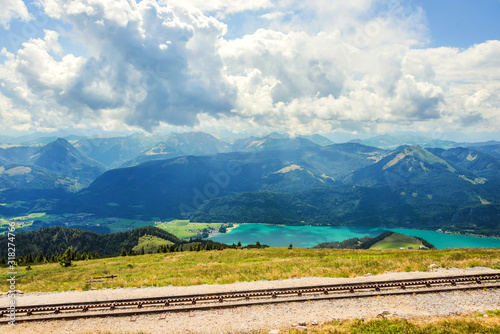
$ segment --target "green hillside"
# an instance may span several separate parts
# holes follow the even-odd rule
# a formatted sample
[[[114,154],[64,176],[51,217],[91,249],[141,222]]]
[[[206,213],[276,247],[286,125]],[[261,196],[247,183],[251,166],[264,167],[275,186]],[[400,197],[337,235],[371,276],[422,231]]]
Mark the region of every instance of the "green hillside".
[[[370,249],[398,249],[402,248],[406,249],[410,248],[417,249],[425,247],[422,241],[414,237],[401,234],[397,233],[394,233],[389,236],[371,246]]]
[[[169,246],[175,243],[172,242],[155,236],[149,235],[145,235],[141,237],[140,237],[136,246],[131,249],[135,253],[141,253],[143,248],[145,253],[152,253],[157,251],[158,247],[163,246]]]
[[[165,243],[184,244],[185,242],[173,235],[161,229],[152,226],[148,226],[124,232],[102,234],[63,227],[52,227],[26,233],[18,233],[16,236],[16,256],[21,257],[25,256],[30,253],[35,256],[41,252],[45,255],[53,255],[63,253],[70,246],[74,252],[92,252],[96,251],[102,256],[120,254],[123,247],[128,251],[139,244],[140,238],[146,235],[153,236],[162,239]],[[0,258],[7,257],[7,250],[8,236],[3,234],[0,238]]]
[[[433,245],[421,238],[404,235],[389,231],[387,231],[374,238],[370,237],[356,238],[349,239],[339,242],[324,242],[312,247],[316,249],[324,248],[333,249],[371,249],[375,250],[388,249],[398,249],[402,248],[407,249],[411,247],[413,249],[436,249]]]

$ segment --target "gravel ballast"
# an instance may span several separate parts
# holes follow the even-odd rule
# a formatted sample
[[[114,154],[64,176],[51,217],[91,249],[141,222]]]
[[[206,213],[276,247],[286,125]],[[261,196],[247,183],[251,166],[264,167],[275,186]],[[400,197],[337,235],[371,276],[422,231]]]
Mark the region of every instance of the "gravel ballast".
[[[190,313],[167,313],[165,319],[160,319],[160,314],[139,316],[133,321],[128,317],[117,317],[29,323],[21,323],[14,326],[2,325],[0,331],[4,333],[90,333],[95,332],[132,333],[141,331],[147,333],[232,333],[249,332],[253,330],[269,331],[303,324],[307,326],[337,319],[372,318],[379,316],[392,316],[410,319],[431,316],[446,316],[481,311],[500,309],[500,290],[485,290],[461,292],[444,292],[437,294],[407,295],[335,300],[268,305],[219,310],[197,311]],[[174,295],[282,287],[304,286],[319,284],[332,284],[403,279],[408,278],[429,278],[439,276],[484,273],[500,273],[500,271],[477,267],[466,269],[437,269],[432,272],[401,272],[351,278],[325,278],[311,277],[272,281],[245,282],[223,285],[205,285],[185,287],[156,287],[109,289],[86,291],[76,291],[53,293],[31,293],[17,296],[17,305],[103,300]],[[6,307],[10,299],[3,295],[0,299],[0,306]]]

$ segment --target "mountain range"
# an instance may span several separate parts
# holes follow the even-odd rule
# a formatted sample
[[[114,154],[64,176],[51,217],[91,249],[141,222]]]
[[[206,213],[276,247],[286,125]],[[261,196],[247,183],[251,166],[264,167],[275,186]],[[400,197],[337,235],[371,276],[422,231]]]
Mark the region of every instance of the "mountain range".
[[[295,136],[273,133],[260,137],[232,139],[200,132],[159,135],[136,135],[118,137],[92,138],[73,136],[57,139],[45,144],[43,138],[36,138],[30,145],[4,144],[0,151],[0,215],[8,216],[40,211],[58,213],[92,213],[98,216],[133,218],[188,218],[192,221],[340,225],[362,225],[434,228],[453,226],[476,231],[498,230],[500,213],[500,142],[459,143],[431,140],[421,137],[400,137],[380,136],[371,140],[335,144],[322,135]],[[4,143],[12,139],[0,137]]]

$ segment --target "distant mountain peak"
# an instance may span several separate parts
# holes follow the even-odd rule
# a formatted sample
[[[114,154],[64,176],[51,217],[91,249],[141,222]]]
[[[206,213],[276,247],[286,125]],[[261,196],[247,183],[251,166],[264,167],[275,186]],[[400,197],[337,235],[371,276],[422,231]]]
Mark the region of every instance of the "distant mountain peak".
[[[55,142],[57,143],[66,144],[70,144],[65,138],[59,137]]]
[[[93,160],[81,152],[72,145],[64,138],[58,138],[58,139],[42,147],[31,156],[30,163],[34,165],[39,166],[58,173],[62,173],[81,180],[86,180],[84,183],[92,181],[99,175],[103,173],[106,169],[103,165]]]
[[[56,159],[56,162],[58,157],[53,155],[64,154],[68,152],[76,157],[84,156],[80,152],[69,143],[66,139],[62,138],[58,138],[58,139],[44,146],[38,150],[37,154],[38,158],[42,157],[44,155],[51,155],[50,159]]]
[[[270,139],[290,139],[294,138],[287,134],[283,134],[276,132],[272,132],[266,135],[261,137],[261,138]]]

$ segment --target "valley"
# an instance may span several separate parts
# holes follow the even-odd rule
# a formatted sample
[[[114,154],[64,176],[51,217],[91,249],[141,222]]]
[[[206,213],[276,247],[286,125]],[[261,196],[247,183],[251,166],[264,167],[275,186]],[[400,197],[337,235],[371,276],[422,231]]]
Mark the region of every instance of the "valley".
[[[3,142],[0,151],[0,230],[7,219],[19,218],[21,232],[53,226],[65,226],[103,233],[124,231],[161,222],[180,220],[210,224],[215,228],[228,223],[256,224],[261,223],[294,226],[358,226],[436,230],[475,235],[498,236],[500,211],[500,158],[497,154],[496,143],[457,143],[446,141],[435,141],[422,137],[387,137],[344,143],[333,143],[322,135],[295,137],[274,132],[261,137],[227,138],[200,132],[170,133],[164,136],[137,134],[121,137],[97,138],[87,137],[39,138],[30,142]],[[178,225],[174,232],[185,238],[197,235],[192,232],[182,232]]]

